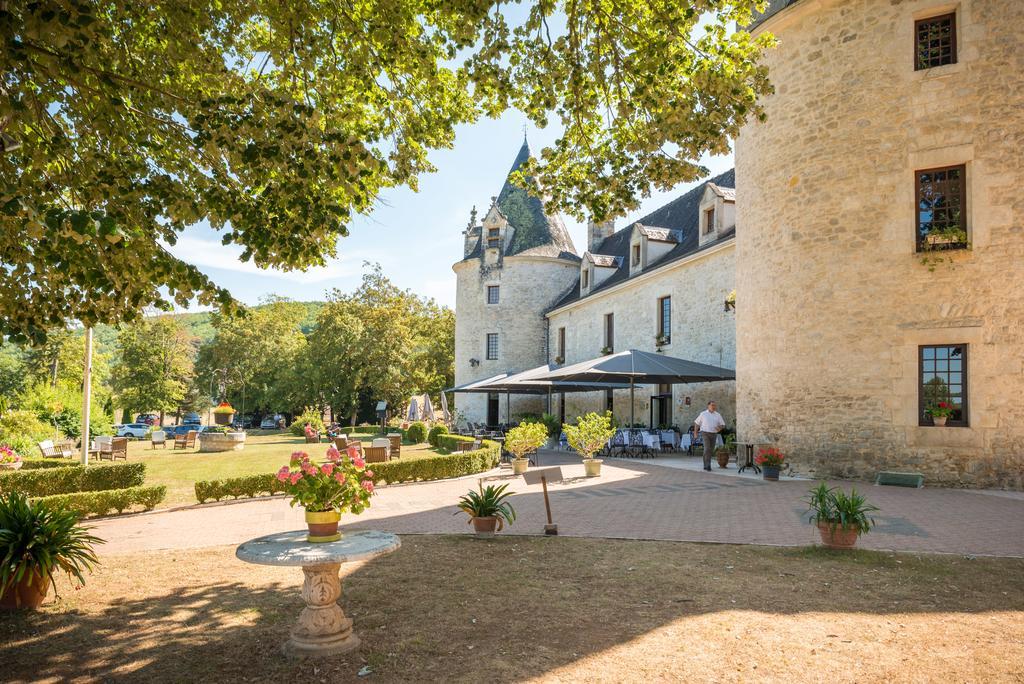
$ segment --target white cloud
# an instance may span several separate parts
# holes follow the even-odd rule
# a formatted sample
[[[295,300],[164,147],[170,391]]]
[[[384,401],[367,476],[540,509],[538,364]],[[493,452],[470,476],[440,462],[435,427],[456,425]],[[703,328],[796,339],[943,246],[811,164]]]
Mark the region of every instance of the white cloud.
[[[355,250],[345,251],[339,256],[329,260],[325,266],[312,267],[304,271],[295,270],[291,271],[258,268],[252,261],[242,261],[240,257],[244,248],[237,245],[224,245],[217,239],[207,239],[193,235],[182,235],[175,245],[162,245],[175,257],[200,268],[214,268],[264,277],[274,278],[304,285],[312,285],[334,280],[357,277],[361,274],[363,261],[380,261],[380,255],[372,252]]]

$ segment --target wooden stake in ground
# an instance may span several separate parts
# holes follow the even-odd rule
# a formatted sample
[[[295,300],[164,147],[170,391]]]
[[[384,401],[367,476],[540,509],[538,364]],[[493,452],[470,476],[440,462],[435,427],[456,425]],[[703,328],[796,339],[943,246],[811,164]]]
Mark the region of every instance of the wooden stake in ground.
[[[563,478],[560,468],[555,468],[537,469],[523,473],[524,480],[528,485],[540,483],[543,488],[543,493],[547,519],[547,523],[544,528],[545,535],[558,535],[557,525],[553,523],[547,485],[549,479],[553,482],[562,480]]]

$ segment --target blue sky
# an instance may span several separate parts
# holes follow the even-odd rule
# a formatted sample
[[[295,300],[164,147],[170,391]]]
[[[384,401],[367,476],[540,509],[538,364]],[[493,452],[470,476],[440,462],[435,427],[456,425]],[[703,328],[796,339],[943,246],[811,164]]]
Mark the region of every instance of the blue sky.
[[[358,218],[350,228],[350,236],[339,241],[338,256],[325,267],[291,272],[258,269],[255,265],[237,260],[242,249],[221,246],[219,235],[207,226],[197,226],[184,233],[170,252],[196,266],[243,302],[253,304],[271,293],[297,300],[323,299],[327,291],[336,288],[347,292],[358,286],[365,261],[380,263],[386,275],[399,286],[436,299],[440,304],[455,307],[455,278],[450,266],[462,256],[462,234],[474,204],[482,214],[488,208],[491,196],[497,194],[522,141],[525,115],[510,111],[498,120],[488,119],[459,128],[454,149],[436,151],[430,156],[438,171],[421,179],[419,192],[399,188],[384,195],[371,215]],[[680,186],[668,193],[653,193],[630,218],[638,218],[686,191],[690,186]],[[528,138],[535,153],[558,137],[558,130],[552,127],[543,130],[529,129]],[[579,254],[586,248],[586,225],[564,217]],[[733,166],[732,155],[701,160],[713,176]],[[627,221],[619,220],[616,227],[622,227]]]

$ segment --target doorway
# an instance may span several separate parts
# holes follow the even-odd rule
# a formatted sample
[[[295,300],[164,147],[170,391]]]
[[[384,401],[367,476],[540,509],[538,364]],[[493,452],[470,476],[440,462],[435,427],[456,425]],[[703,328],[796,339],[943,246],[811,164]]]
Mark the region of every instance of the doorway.
[[[496,428],[499,424],[499,395],[496,393],[488,393],[487,398],[487,424],[489,428]]]
[[[658,386],[658,394],[651,396],[650,413],[650,421],[649,425],[653,428],[670,428],[672,424],[672,400],[671,385],[663,384]]]

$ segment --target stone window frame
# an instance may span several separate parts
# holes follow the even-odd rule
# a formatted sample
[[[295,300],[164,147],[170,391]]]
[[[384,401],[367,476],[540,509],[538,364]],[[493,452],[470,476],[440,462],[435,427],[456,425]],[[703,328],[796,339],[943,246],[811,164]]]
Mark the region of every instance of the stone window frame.
[[[965,195],[967,200],[964,212],[969,249],[950,250],[944,253],[958,260],[971,259],[974,251],[988,246],[990,238],[987,224],[979,219],[978,209],[981,204],[976,198],[983,197],[990,186],[985,180],[984,168],[976,165],[973,144],[967,143],[909,151],[903,173],[907,174],[909,182],[900,184],[899,200],[901,221],[891,224],[894,230],[893,239],[897,239],[904,246],[901,251],[910,255],[916,260],[920,260],[921,255],[918,251],[918,207],[916,175],[918,171],[963,165],[965,169]],[[908,211],[906,215],[902,214],[903,207]]]
[[[959,194],[960,210],[959,228],[967,235],[967,243],[957,243],[941,247],[934,246],[930,249],[967,249],[970,242],[970,225],[969,220],[971,204],[968,183],[968,167],[966,163],[960,163],[929,168],[919,168],[914,170],[914,194],[915,212],[914,229],[916,252],[922,252],[927,238],[921,234],[921,225],[920,216],[922,192],[921,176],[925,174],[934,174],[956,170],[960,172],[959,181],[956,185],[956,189]]]
[[[584,267],[581,272],[581,289],[584,291],[589,290],[590,286],[590,268]]]
[[[486,286],[486,305],[496,305],[500,303],[500,285],[489,285]],[[492,294],[494,295],[492,299]]]
[[[918,426],[923,427],[934,427],[931,418],[925,414],[926,405],[925,400],[925,364],[930,361],[937,365],[944,359],[938,359],[935,350],[958,347],[962,349],[961,358],[960,380],[961,418],[950,417],[944,426],[970,428],[969,384],[970,380],[970,345],[964,341],[957,343],[923,344],[918,346],[917,376],[918,398]],[[948,377],[953,371],[948,368],[941,371],[934,367],[930,372],[933,376],[944,372]],[[933,358],[928,359],[928,350],[932,350]]]
[[[564,363],[566,351],[566,330],[565,326],[560,326],[557,331],[556,354],[556,359],[562,359],[557,363]]]
[[[631,245],[631,264],[633,267],[637,267],[641,266],[642,261],[641,256],[641,246],[640,242],[636,242]]]
[[[960,53],[958,41],[958,24],[957,11],[953,9],[946,9],[921,17],[915,17],[913,28],[913,62],[915,71],[922,71],[954,65],[960,61]],[[922,65],[922,59],[920,41],[922,26],[949,19],[950,23],[950,61],[935,64],[930,56],[928,63]]]
[[[499,348],[499,333],[487,333],[485,339],[485,360],[498,360]]]
[[[614,351],[614,312],[609,312],[604,315],[603,320],[603,336],[604,342],[603,349],[607,349],[613,353]]]
[[[713,205],[703,210],[702,218],[703,235],[709,235],[714,233],[716,229],[716,206]]]
[[[666,339],[664,346],[670,345],[672,340],[671,327],[671,295],[665,295],[657,299],[657,337]],[[667,330],[665,326],[666,321],[668,325]],[[666,302],[668,306],[666,312]]]

